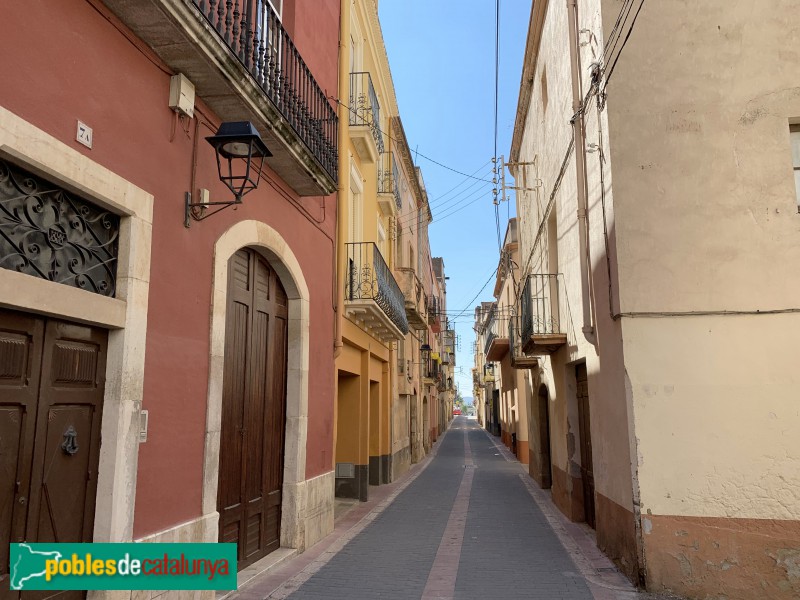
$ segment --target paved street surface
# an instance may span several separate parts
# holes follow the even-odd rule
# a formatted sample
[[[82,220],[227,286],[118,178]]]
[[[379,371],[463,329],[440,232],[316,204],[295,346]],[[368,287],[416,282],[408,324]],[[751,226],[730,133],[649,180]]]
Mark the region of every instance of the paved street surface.
[[[478,426],[476,420],[458,416],[431,456],[394,484],[371,489],[371,503],[355,507],[337,521],[336,532],[313,548],[244,586],[236,595],[240,600],[263,598],[372,600],[377,599],[470,599],[603,600],[654,599],[652,595],[638,593],[597,548],[587,526],[570,523],[551,504],[547,493],[539,489],[509,452]]]

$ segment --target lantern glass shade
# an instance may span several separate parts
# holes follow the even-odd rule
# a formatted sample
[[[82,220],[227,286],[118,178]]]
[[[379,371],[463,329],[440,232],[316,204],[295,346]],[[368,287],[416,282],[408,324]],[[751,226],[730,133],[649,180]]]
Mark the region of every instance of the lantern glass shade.
[[[222,123],[216,135],[205,138],[215,150],[220,180],[232,191],[236,198],[236,202],[240,202],[243,195],[256,188],[259,184],[264,158],[272,155],[262,140],[260,135],[253,125],[248,121]]]

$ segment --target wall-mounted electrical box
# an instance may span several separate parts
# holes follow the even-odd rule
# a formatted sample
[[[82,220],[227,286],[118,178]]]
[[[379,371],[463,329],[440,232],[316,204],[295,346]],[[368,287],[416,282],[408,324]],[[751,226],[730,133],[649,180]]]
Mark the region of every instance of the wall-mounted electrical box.
[[[149,414],[148,410],[140,410],[140,421],[139,442],[143,443],[147,441],[147,437],[149,421]]]
[[[195,87],[184,75],[179,73],[171,77],[170,86],[169,107],[178,113],[189,117],[193,117],[195,100]]]

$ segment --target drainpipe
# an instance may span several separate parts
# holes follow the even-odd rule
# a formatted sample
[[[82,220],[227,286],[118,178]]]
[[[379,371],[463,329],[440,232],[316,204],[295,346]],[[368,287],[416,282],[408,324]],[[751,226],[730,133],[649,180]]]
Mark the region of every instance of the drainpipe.
[[[596,335],[592,321],[590,280],[591,266],[591,259],[588,239],[589,235],[588,208],[588,184],[586,170],[586,146],[582,105],[583,97],[582,91],[577,6],[577,0],[567,0],[573,95],[573,125],[576,162],[578,210],[577,211],[579,236],[579,254],[580,258],[583,319],[582,331],[586,340],[592,345],[596,345]]]
[[[343,346],[342,336],[344,305],[344,279],[346,255],[344,245],[346,237],[348,185],[349,173],[347,154],[348,138],[350,82],[349,74],[350,0],[341,0],[339,52],[339,116],[338,129],[339,147],[338,164],[337,225],[335,257],[336,261],[335,277],[336,281],[336,303],[334,353],[334,360],[340,356]]]

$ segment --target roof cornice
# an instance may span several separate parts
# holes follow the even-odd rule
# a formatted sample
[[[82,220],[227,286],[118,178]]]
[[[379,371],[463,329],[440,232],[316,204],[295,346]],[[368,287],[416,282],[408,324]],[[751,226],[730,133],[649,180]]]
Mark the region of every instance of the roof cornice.
[[[366,0],[365,6],[369,22],[372,37],[375,43],[374,46],[376,54],[375,58],[386,77],[385,84],[388,97],[389,106],[385,108],[389,116],[399,115],[399,110],[390,65],[378,13],[378,3],[374,0]]]
[[[534,76],[537,64],[542,32],[547,8],[549,0],[533,0],[522,70],[520,89],[510,154],[510,162],[519,162],[519,154],[530,104],[534,82]]]
[[[406,168],[415,197],[418,208],[426,202],[426,198],[421,189],[419,183],[416,173],[416,169],[410,154],[410,147],[401,120],[400,116],[393,116],[391,119],[391,127],[396,149],[398,150],[402,161]]]

